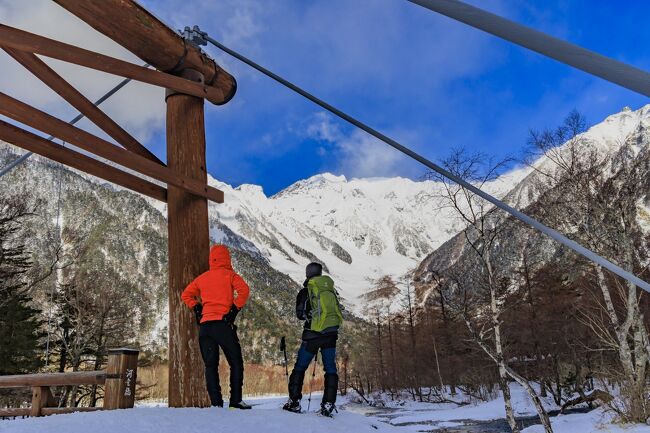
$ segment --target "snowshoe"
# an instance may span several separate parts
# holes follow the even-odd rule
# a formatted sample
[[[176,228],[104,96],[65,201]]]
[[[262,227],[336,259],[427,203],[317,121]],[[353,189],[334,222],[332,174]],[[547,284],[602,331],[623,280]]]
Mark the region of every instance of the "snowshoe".
[[[328,403],[330,402],[326,403],[322,403],[321,405],[320,414],[322,416],[329,417],[333,417],[333,412],[338,412],[334,403]]]
[[[300,402],[299,400],[293,400],[289,399],[284,405],[282,409],[291,412],[296,413],[300,413],[302,412]]]
[[[237,403],[233,403],[229,404],[229,409],[233,410],[238,409],[243,410],[247,410],[252,409],[252,406],[242,401],[241,401]]]

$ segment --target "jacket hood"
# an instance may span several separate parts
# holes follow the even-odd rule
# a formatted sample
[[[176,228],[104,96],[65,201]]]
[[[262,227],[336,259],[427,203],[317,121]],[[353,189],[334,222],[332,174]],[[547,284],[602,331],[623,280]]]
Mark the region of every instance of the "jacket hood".
[[[210,269],[226,268],[227,269],[232,270],[231,258],[227,247],[223,245],[216,245],[211,248],[210,253],[209,261]]]

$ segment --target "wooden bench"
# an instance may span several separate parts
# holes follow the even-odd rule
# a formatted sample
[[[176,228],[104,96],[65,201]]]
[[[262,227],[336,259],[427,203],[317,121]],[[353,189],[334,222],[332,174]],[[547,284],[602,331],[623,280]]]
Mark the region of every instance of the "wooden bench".
[[[32,387],[32,403],[31,408],[0,408],[0,417],[36,416],[87,411],[132,408],[135,400],[135,383],[137,375],[137,369],[138,351],[133,349],[121,348],[109,350],[107,370],[93,371],[13,375],[0,376],[0,388],[9,388]],[[53,386],[73,386],[76,385],[105,385],[105,391],[103,407],[57,407],[57,403],[50,389]]]

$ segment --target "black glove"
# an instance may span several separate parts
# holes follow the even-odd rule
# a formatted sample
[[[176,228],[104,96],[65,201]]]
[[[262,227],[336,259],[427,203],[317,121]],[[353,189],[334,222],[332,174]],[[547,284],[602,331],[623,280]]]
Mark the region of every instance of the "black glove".
[[[234,325],[235,320],[240,310],[239,308],[238,308],[234,305],[233,304],[230,310],[227,314],[223,316],[223,320],[232,325]]]
[[[202,316],[202,304],[198,303],[193,307],[193,309],[196,319],[197,325],[200,325],[201,320]]]

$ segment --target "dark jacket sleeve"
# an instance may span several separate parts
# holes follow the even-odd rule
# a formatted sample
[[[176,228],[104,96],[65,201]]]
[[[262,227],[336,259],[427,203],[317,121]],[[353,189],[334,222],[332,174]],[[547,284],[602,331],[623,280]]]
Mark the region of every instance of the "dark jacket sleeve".
[[[309,320],[309,309],[308,292],[304,286],[298,293],[296,300],[296,315],[299,320]]]

